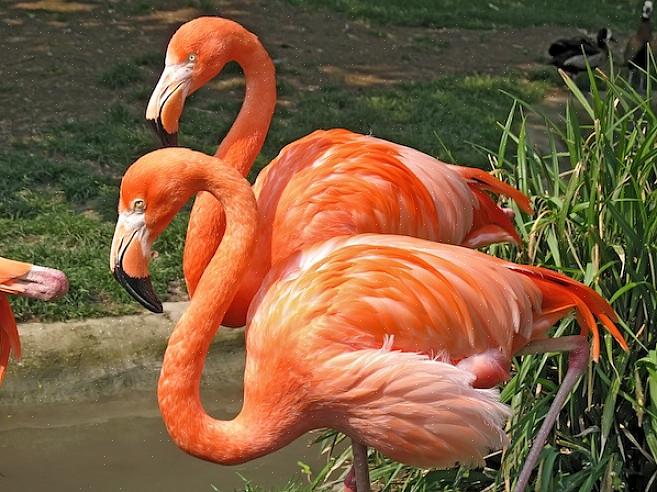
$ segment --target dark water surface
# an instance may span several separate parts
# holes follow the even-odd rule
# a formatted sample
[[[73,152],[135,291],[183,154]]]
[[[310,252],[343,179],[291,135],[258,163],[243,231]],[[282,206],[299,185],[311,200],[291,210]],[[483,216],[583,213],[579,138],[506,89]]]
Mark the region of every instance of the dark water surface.
[[[107,401],[4,407],[0,407],[0,492],[131,491],[213,491],[213,486],[222,491],[242,490],[244,482],[238,473],[256,484],[273,488],[284,485],[292,478],[300,479],[298,460],[316,467],[320,465],[319,446],[308,446],[313,436],[305,436],[280,451],[243,465],[226,467],[207,462],[188,456],[171,443],[161,419],[153,391],[125,394]],[[215,391],[204,391],[204,400],[209,412],[218,418],[231,418],[240,407],[241,388],[236,387]]]

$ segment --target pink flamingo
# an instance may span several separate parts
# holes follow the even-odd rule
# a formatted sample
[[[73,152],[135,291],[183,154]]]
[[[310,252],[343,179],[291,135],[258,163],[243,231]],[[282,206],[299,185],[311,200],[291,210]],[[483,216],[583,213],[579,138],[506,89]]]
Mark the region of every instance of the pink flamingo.
[[[497,206],[486,191],[509,196],[527,213],[531,212],[529,201],[522,193],[480,169],[448,165],[414,149],[387,141],[341,129],[319,130],[288,145],[260,174],[253,188],[258,200],[259,226],[255,250],[233,302],[222,323],[228,326],[244,326],[249,303],[272,265],[312,244],[337,236],[371,232],[407,235],[475,248],[502,241],[521,242],[513,224],[513,212]],[[246,80],[246,93],[243,106],[235,122],[218,149],[216,156],[246,176],[262,146],[275,108],[276,90],[274,65],[258,38],[235,22],[216,17],[202,17],[182,25],[171,39],[167,50],[165,68],[148,104],[146,115],[166,144],[175,144],[178,125],[186,97],[218,74],[227,62],[236,61],[243,69]],[[189,293],[192,297],[202,273],[213,256],[224,232],[224,217],[218,202],[208,193],[201,193],[196,200],[191,215],[185,248],[183,267]]]
[[[159,304],[147,271],[151,245],[189,198],[202,190],[212,194],[226,212],[225,236],[201,278],[191,304],[170,337],[158,386],[158,403],[169,434],[179,447],[197,457],[223,464],[242,463],[278,449],[312,428],[331,427],[350,436],[354,445],[356,487],[359,492],[370,491],[365,446],[371,446],[397,461],[424,467],[449,467],[455,463],[478,464],[488,450],[499,448],[505,440],[502,425],[507,413],[494,389],[484,389],[507,379],[512,355],[546,350],[572,350],[569,370],[519,479],[518,490],[523,490],[564,398],[585,366],[589,352],[585,336],[546,339],[546,331],[574,309],[583,331],[593,333],[593,357],[598,359],[599,345],[596,317],[626,349],[625,341],[613,322],[615,315],[610,305],[589,287],[548,269],[513,264],[466,248],[402,236],[371,234],[335,238],[308,248],[277,264],[264,280],[249,310],[243,409],[230,421],[215,420],[204,411],[200,398],[200,379],[208,348],[243,275],[256,240],[257,216],[255,195],[237,170],[220,164],[215,158],[186,149],[172,148],[152,152],[131,165],[122,180],[118,217],[109,263],[117,280],[143,305],[157,312]]]
[[[5,294],[23,296],[48,301],[65,295],[68,289],[68,282],[63,272],[56,270],[7,259],[0,257],[0,384],[4,377],[11,351],[15,359],[20,359],[21,353],[20,340],[15,320],[8,300]]]

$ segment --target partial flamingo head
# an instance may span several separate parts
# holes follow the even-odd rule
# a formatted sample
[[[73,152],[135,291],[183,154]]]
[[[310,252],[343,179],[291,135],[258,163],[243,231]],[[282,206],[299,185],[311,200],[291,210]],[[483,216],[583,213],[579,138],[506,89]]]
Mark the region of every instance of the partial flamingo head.
[[[149,265],[152,244],[168,225],[190,196],[198,190],[201,185],[198,179],[185,172],[194,163],[200,161],[206,166],[213,158],[192,150],[181,148],[167,148],[154,151],[138,159],[126,172],[122,181],[118,209],[118,217],[110,253],[110,269],[117,280],[135,299],[152,312],[162,313],[162,305],[153,288],[149,273]]]
[[[26,263],[0,258],[0,382],[2,381],[8,363],[10,352],[13,352],[15,358],[20,358],[20,343],[16,323],[8,301],[4,294],[16,295],[48,301],[64,295],[68,289],[68,282],[64,273],[58,270],[33,265]]]
[[[7,294],[27,297],[47,301],[55,299],[64,295],[68,290],[68,282],[64,273],[58,270],[29,264],[11,260],[0,258],[0,292]]]
[[[153,125],[164,146],[176,146],[179,120],[183,110],[186,97],[201,87],[220,72],[227,62],[233,60],[238,52],[247,49],[256,37],[238,24],[232,21],[217,17],[200,17],[182,25],[171,38],[167,50],[164,69],[147,106],[146,117]]]

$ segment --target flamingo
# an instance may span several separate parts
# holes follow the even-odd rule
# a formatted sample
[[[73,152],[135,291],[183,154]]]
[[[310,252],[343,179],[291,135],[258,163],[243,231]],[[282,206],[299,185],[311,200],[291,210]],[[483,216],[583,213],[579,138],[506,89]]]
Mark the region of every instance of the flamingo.
[[[0,257],[0,384],[4,378],[11,351],[15,359],[19,359],[21,355],[20,341],[16,324],[9,302],[5,294],[23,296],[48,301],[62,296],[68,291],[68,284],[65,274],[58,270],[29,264]]]
[[[475,248],[506,241],[521,243],[513,224],[513,211],[499,207],[485,191],[510,196],[526,214],[532,211],[527,196],[482,170],[446,164],[412,148],[342,129],[316,131],[286,146],[260,174],[253,188],[257,199],[260,223],[254,254],[233,302],[222,323],[227,326],[244,326],[249,304],[271,266],[312,244],[340,235],[351,235],[370,232],[408,235]],[[201,17],[182,25],[173,36],[167,49],[165,67],[149,101],[146,116],[154,125],[164,144],[173,146],[177,141],[178,122],[183,110],[185,98],[218,74],[227,62],[235,61],[242,67],[246,80],[245,100],[237,119],[217,150],[216,157],[237,169],[243,175],[247,174],[265,139],[276,103],[275,70],[269,55],[256,36],[235,22],[217,17]],[[183,260],[183,269],[189,293],[193,296],[202,273],[213,256],[224,232],[224,218],[220,205],[207,193],[201,193],[196,199],[190,219]]]
[[[598,360],[600,348],[596,318],[626,350],[627,345],[614,323],[616,316],[610,305],[591,288],[549,269],[515,264],[467,248],[398,235],[365,234],[333,238],[307,248],[274,265],[257,292],[248,312],[243,408],[233,420],[216,420],[205,412],[200,399],[200,380],[208,348],[236,291],[257,240],[257,215],[255,195],[240,172],[212,157],[189,149],[171,148],[154,151],[138,159],[123,176],[118,207],[119,214],[110,252],[110,267],[115,277],[140,304],[157,313],[160,303],[150,281],[148,265],[152,244],[189,198],[202,191],[211,193],[226,213],[225,235],[199,282],[194,297],[169,339],[158,385],[158,401],[165,425],[174,442],[188,454],[221,464],[239,464],[277,450],[311,429],[330,427],[349,435],[354,445],[356,490],[368,492],[367,445],[398,461],[422,467],[448,467],[456,464],[480,464],[488,451],[504,445],[503,423],[508,413],[493,385],[506,380],[513,355],[558,350],[571,350],[568,373],[542,426],[518,483],[522,492],[566,395],[584,369],[590,352],[585,333],[593,333],[593,358]],[[547,329],[574,309],[582,330],[579,336],[546,339]]]

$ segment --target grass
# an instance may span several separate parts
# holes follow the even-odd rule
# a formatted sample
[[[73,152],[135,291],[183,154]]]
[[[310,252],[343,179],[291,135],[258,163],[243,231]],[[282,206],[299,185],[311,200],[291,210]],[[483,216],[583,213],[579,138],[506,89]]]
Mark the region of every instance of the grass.
[[[562,271],[592,286],[612,302],[631,347],[627,354],[607,336],[603,342],[600,363],[591,365],[586,378],[580,383],[561,414],[556,438],[543,452],[540,476],[541,490],[651,490],[657,476],[657,398],[655,372],[657,366],[655,320],[657,309],[657,153],[654,148],[657,137],[657,118],[649,97],[639,94],[615,73],[612,66],[609,77],[590,74],[591,97],[586,98],[569,78],[565,79],[573,96],[573,104],[566,108],[563,122],[556,124],[546,121],[553,148],[545,156],[536,151],[526,135],[523,102],[514,116],[522,122],[519,132],[512,131],[510,123],[504,127],[502,140],[495,157],[497,164],[515,178],[521,189],[535,197],[535,218],[523,226],[529,246],[520,260],[543,264]],[[542,418],[564,372],[566,357],[531,356],[517,362],[517,376],[505,388],[504,395],[514,411],[511,436],[513,444],[507,451],[497,482],[510,481],[517,476],[535,428]],[[556,141],[565,142],[566,151],[557,151]],[[510,157],[507,145],[518,149]],[[570,326],[563,324],[558,331],[569,330]],[[544,387],[537,397],[537,385]]]
[[[254,167],[255,174],[270,161],[283,146],[316,129],[342,127],[402,143],[443,159],[452,159],[477,165],[486,165],[486,160],[482,153],[473,148],[473,142],[493,142],[497,140],[496,124],[508,110],[510,99],[501,92],[515,90],[534,101],[539,101],[548,86],[544,81],[528,82],[518,76],[468,76],[444,78],[433,82],[400,84],[389,88],[372,88],[357,90],[346,90],[336,86],[329,86],[320,91],[303,94],[295,93],[283,86],[280,91],[282,98],[295,100],[291,107],[278,107],[264,148]],[[210,153],[214,150],[218,135],[225,134],[239,108],[239,103],[225,103],[213,96],[203,95],[206,101],[196,105],[193,96],[181,127],[181,143]]]
[[[117,102],[98,120],[69,122],[55,127],[51,134],[15,142],[0,149],[0,172],[6,178],[1,182],[0,225],[4,232],[0,239],[2,255],[63,269],[69,275],[72,290],[63,300],[48,304],[17,299],[12,301],[19,319],[57,320],[138,312],[140,308],[121,290],[111,277],[107,264],[121,174],[135,159],[156,147],[156,139],[141,117],[150,91],[130,87],[121,81],[156,64],[155,56],[146,55],[109,69],[98,83],[111,86],[129,105]],[[544,82],[526,82],[517,77],[470,76],[448,78],[425,84],[406,84],[388,88],[350,91],[335,86],[303,95],[281,86],[281,97],[295,102],[291,106],[278,108],[265,146],[254,167],[251,178],[286,144],[318,128],[344,127],[394,140],[420,149],[430,154],[476,165],[486,165],[486,159],[470,142],[493,146],[497,138],[496,122],[504,118],[511,100],[500,91],[516,90],[528,100],[539,101],[546,87]],[[214,152],[218,138],[226,132],[239,109],[242,98],[202,91],[190,99],[181,126],[181,144],[209,153]],[[180,265],[186,217],[184,212],[154,246],[160,255],[151,266],[155,288],[167,299],[167,290],[183,284]]]
[[[3,231],[0,246],[4,256],[21,259],[62,269],[70,276],[71,292],[61,301],[49,304],[13,299],[12,304],[19,319],[62,319],[134,312],[138,310],[108,274],[107,259],[118,197],[118,177],[127,164],[154,146],[151,136],[138,119],[121,106],[115,106],[100,123],[74,122],[61,126],[53,135],[7,146],[0,153],[0,171],[4,178],[0,183],[3,199],[0,203],[0,227]],[[163,239],[163,255],[157,261],[158,269],[164,273],[157,279],[160,289],[165,291],[169,280],[179,276],[179,255],[170,254],[178,249],[176,237],[184,233],[184,219],[178,219]]]
[[[548,25],[559,25],[588,28],[595,30],[607,26],[627,32],[634,27],[640,15],[641,2],[633,0],[584,0],[576,3],[566,0],[500,0],[467,2],[459,0],[408,0],[404,2],[397,0],[379,0],[375,2],[370,0],[288,0],[294,5],[308,7],[330,9],[347,14],[353,18],[385,24],[404,25],[410,26],[488,29],[495,27],[518,27]]]

